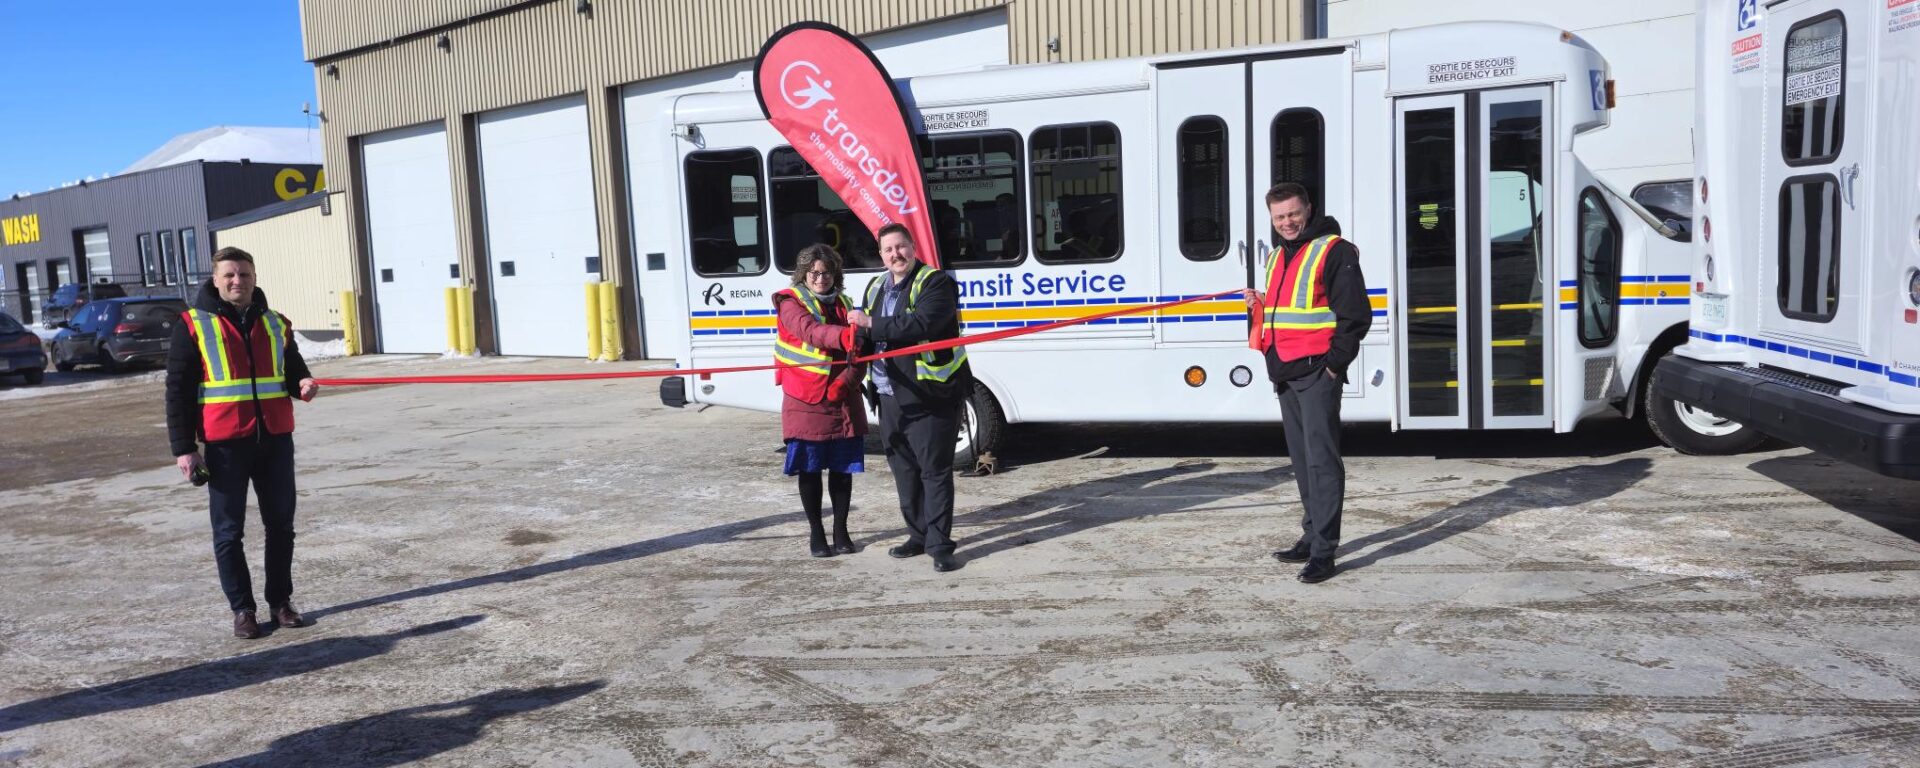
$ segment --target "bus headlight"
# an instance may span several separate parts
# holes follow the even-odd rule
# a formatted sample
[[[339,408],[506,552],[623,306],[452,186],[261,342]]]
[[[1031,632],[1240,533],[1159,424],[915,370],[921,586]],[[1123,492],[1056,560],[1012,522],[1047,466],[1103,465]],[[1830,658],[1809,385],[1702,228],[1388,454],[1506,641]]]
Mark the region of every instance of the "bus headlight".
[[[1714,260],[1710,253],[1704,256],[1703,272],[1707,281],[1711,282],[1715,280],[1715,275]]]
[[[1920,269],[1909,270],[1909,300],[1912,305],[1916,307],[1920,307]]]

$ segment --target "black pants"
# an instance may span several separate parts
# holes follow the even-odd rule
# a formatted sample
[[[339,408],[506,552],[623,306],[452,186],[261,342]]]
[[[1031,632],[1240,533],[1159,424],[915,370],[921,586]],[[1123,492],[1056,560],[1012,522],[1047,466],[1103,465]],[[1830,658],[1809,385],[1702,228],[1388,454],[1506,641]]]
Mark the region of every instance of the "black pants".
[[[1310,374],[1277,386],[1283,417],[1283,426],[1289,455],[1304,509],[1302,521],[1303,539],[1309,543],[1311,557],[1332,558],[1338,546],[1344,499],[1344,466],[1340,452],[1342,384],[1324,369],[1316,369]]]
[[[207,444],[204,458],[211,476],[208,484],[215,559],[221,584],[233,611],[257,610],[243,544],[243,535],[249,483],[256,495],[265,534],[265,597],[270,608],[286,604],[292,594],[291,565],[294,543],[295,488],[293,439],[291,435],[265,435],[258,438]]]
[[[958,403],[929,405],[914,404],[903,407],[891,396],[879,396],[880,413],[879,432],[895,482],[902,514],[909,531],[909,546],[921,546],[930,554],[951,553],[955,547],[951,534],[954,502],[953,465],[958,425]]]

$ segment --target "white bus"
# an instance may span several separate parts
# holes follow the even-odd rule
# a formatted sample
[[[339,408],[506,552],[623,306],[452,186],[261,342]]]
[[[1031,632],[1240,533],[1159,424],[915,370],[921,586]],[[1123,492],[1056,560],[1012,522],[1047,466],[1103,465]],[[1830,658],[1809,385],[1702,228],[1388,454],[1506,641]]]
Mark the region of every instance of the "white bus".
[[[1702,53],[1698,70],[1695,298],[1689,342],[1659,370],[1658,389],[1667,396],[1730,417],[1772,435],[1893,476],[1920,478],[1920,184],[1920,145],[1915,144],[1920,102],[1920,0],[1732,0],[1705,3],[1698,17]]]
[[[1345,419],[1409,429],[1569,429],[1608,408],[1640,408],[1648,363],[1685,341],[1690,253],[1657,233],[1652,215],[1594,177],[1579,159],[1582,138],[1610,124],[1607,62],[1577,36],[1541,25],[1489,22],[1442,25],[1357,38],[1121,60],[999,68],[901,81],[918,127],[942,260],[961,284],[963,333],[997,330],[1243,287],[1264,288],[1263,266],[1273,239],[1261,195],[1276,181],[1302,182],[1360,251],[1375,318],[1346,386]],[[794,253],[816,240],[833,245],[847,258],[855,291],[880,270],[872,239],[839,199],[761,117],[751,93],[685,95],[669,106],[679,208],[642,213],[641,226],[670,227],[684,237],[648,277],[684,278],[689,351],[676,362],[689,368],[767,363],[775,334],[771,294],[789,284]],[[977,383],[960,437],[962,456],[991,450],[1009,422],[1274,421],[1281,415],[1259,353],[1247,348],[1248,318],[1242,300],[1232,296],[1146,316],[1116,318],[970,348]],[[662,398],[775,411],[780,395],[768,373],[668,379]],[[1754,433],[1707,417],[1677,436],[1696,450],[1742,450]]]

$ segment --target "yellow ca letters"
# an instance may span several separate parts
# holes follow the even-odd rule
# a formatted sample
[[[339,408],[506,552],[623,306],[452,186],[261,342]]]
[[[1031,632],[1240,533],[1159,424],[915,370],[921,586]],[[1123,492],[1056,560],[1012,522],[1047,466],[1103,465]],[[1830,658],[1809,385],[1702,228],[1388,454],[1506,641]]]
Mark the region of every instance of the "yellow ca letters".
[[[290,200],[307,194],[308,190],[305,185],[307,180],[305,174],[296,168],[283,168],[276,175],[274,179],[274,189],[281,200]],[[298,183],[298,187],[290,187],[289,182]]]

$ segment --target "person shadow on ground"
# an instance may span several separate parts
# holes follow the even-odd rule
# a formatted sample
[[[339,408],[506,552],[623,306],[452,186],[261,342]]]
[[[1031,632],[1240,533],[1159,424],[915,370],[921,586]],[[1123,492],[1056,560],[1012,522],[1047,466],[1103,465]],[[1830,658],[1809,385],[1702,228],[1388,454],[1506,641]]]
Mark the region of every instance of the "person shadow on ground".
[[[328,638],[231,657],[12,705],[0,710],[0,733],[32,726],[145,707],[219,693],[361,661],[392,651],[401,640],[450,631],[477,623],[485,617],[470,615],[381,634]]]
[[[1523,476],[1507,482],[1502,488],[1434,512],[1416,520],[1340,543],[1340,551],[1354,553],[1376,545],[1380,547],[1356,558],[1350,555],[1339,563],[1344,572],[1361,569],[1385,559],[1411,553],[1519,512],[1560,507],[1571,507],[1611,497],[1645,479],[1650,474],[1651,460],[1644,458],[1629,458],[1598,465],[1579,465]]]
[[[206,765],[202,768],[240,768],[244,766],[353,766],[371,768],[400,765],[437,755],[477,742],[494,720],[558,705],[606,687],[604,681],[529,689],[503,689],[451,702],[410,707],[290,734],[273,741],[263,752]]]
[[[1079,533],[1113,523],[1177,513],[1226,499],[1261,493],[1292,480],[1292,469],[1286,465],[1253,472],[1209,473],[1217,465],[1208,461],[1186,461],[1172,466],[1105,477],[1051,489],[956,517],[956,524],[970,526],[999,524],[958,538],[959,550],[970,560],[984,559],[1000,552]]]

